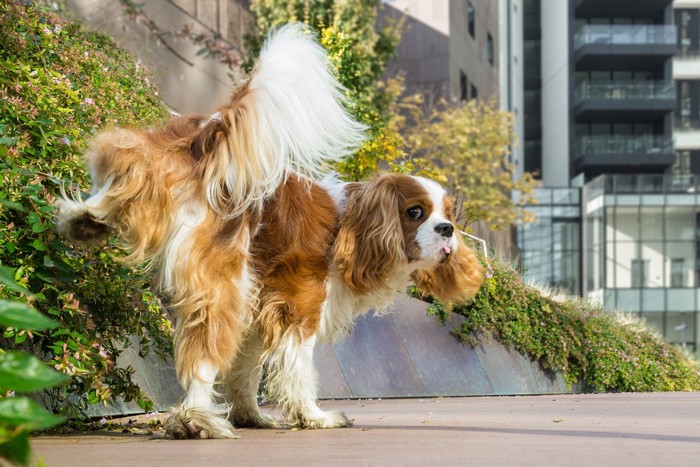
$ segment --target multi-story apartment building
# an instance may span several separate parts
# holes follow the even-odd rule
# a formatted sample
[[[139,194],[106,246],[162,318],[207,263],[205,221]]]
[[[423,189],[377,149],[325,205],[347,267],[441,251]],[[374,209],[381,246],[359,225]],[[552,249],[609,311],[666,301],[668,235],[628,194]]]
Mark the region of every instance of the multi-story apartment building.
[[[698,352],[700,320],[700,213],[699,205],[700,141],[700,2],[663,0],[503,0],[502,5],[512,23],[519,24],[523,35],[511,38],[511,64],[522,77],[522,85],[509,87],[510,109],[524,117],[523,148],[514,154],[520,168],[539,173],[544,188],[539,191],[540,204],[534,208],[539,222],[518,228],[525,277],[600,302],[605,308],[638,314],[668,340]]]

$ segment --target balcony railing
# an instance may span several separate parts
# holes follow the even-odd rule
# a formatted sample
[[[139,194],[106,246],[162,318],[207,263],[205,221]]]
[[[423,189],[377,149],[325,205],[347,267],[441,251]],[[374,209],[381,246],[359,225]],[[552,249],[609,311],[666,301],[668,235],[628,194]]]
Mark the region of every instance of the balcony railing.
[[[589,99],[602,99],[623,100],[628,99],[671,100],[676,98],[676,93],[674,81],[625,82],[617,81],[609,81],[607,82],[583,82],[576,88],[576,103]]]
[[[576,145],[576,151],[578,155],[595,154],[643,154],[666,153],[673,152],[674,148],[672,138],[661,136],[650,136],[646,135],[640,136],[612,135],[588,135],[578,138]]]
[[[575,47],[578,49],[584,46],[593,44],[600,45],[674,45],[676,44],[677,32],[675,25],[585,25],[575,37]]]

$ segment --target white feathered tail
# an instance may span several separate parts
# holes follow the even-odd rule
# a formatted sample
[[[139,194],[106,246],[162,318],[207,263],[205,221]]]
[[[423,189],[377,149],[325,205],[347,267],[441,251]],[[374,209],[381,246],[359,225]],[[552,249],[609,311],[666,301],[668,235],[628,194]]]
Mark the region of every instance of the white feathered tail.
[[[365,141],[365,126],[352,118],[344,107],[347,101],[343,93],[344,89],[334,76],[326,52],[311,34],[305,32],[303,24],[292,24],[280,28],[268,37],[249,81],[234,92],[230,104],[220,110],[221,119],[207,124],[217,135],[204,138],[215,143],[202,153],[211,152],[211,157],[204,166],[205,195],[211,205],[220,215],[235,216],[271,195],[284,180],[289,169],[317,179],[327,172],[329,163],[334,163],[355,152]]]

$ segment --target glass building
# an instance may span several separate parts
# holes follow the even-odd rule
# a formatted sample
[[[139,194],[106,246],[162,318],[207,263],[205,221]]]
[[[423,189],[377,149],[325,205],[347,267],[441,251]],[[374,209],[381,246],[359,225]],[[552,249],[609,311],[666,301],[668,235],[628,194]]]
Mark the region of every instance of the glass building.
[[[585,252],[584,268],[585,284],[583,295],[601,304],[607,309],[635,313],[656,329],[670,342],[684,346],[697,353],[700,300],[700,204],[699,179],[693,176],[638,175],[612,175],[600,177],[583,187],[582,202],[584,212],[582,228]]]
[[[502,5],[519,35],[520,44],[509,34],[510,65],[511,77],[503,81],[508,97],[506,108],[520,118],[522,148],[514,150],[515,166],[539,175],[543,185],[536,195],[539,204],[531,208],[537,216],[537,223],[518,227],[517,241],[526,279],[600,303],[606,310],[617,310],[638,315],[670,341],[700,355],[700,112],[700,0],[502,0]]]

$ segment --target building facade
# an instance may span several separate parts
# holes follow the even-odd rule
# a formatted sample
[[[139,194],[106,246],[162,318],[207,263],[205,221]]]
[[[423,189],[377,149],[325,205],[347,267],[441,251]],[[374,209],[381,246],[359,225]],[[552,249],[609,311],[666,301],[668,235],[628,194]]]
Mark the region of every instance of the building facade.
[[[422,93],[429,101],[441,98],[464,101],[471,98],[498,98],[499,34],[498,0],[435,0],[428,2],[421,0],[383,0],[381,14],[402,18],[406,28],[397,51],[397,56],[389,65],[389,75],[400,74],[404,76],[407,94]]]
[[[700,161],[700,1],[631,0],[505,0],[513,12],[520,7],[524,25],[522,34],[524,143],[518,164],[540,175],[544,187],[538,191],[537,224],[518,227],[518,241],[526,278],[599,302],[605,309],[637,314],[670,341],[698,353],[700,318],[700,199],[697,194]]]

